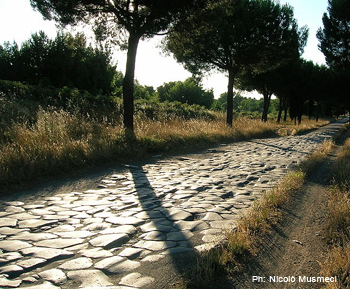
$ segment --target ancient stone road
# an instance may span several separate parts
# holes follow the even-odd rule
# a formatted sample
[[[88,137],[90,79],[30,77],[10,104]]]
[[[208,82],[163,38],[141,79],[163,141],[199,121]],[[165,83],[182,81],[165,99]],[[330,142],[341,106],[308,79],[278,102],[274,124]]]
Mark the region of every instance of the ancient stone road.
[[[87,190],[38,198],[34,203],[25,203],[20,200],[4,203],[4,210],[0,212],[0,288],[103,288],[118,289],[151,287],[158,280],[151,274],[141,274],[141,268],[166,257],[188,252],[197,252],[210,247],[222,237],[223,230],[233,227],[238,216],[268,189],[274,186],[285,173],[302,161],[319,145],[326,139],[331,137],[340,124],[334,124],[305,135],[268,139],[261,139],[221,146],[215,149],[208,150],[205,154],[166,159],[150,164],[139,166],[125,165],[128,173],[112,174],[97,187]]]

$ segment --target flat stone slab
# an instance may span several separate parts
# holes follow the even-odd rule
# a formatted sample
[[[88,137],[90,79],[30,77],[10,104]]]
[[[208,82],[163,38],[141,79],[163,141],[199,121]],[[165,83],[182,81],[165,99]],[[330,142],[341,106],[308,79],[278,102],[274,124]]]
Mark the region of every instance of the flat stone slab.
[[[15,227],[17,224],[17,219],[12,218],[8,218],[4,217],[5,218],[0,218],[0,227]]]
[[[134,217],[110,217],[112,218],[107,218],[106,221],[113,224],[122,225],[130,225],[137,226],[141,225],[145,223],[145,220],[143,219],[138,218]]]
[[[195,249],[184,247],[174,247],[176,248],[171,248],[160,253],[160,254],[165,255],[174,255],[187,252],[193,252],[194,250]]]
[[[141,226],[141,230],[144,232],[158,231],[166,233],[172,232],[177,230],[172,227],[172,226],[163,225],[158,223],[156,223],[150,222],[152,223],[148,223]]]
[[[8,262],[20,259],[23,257],[20,253],[16,252],[10,252],[6,253],[0,254],[0,265],[8,263]]]
[[[26,287],[24,288],[40,289],[59,289],[62,287],[58,287],[54,285],[50,282],[45,281],[43,284],[39,284],[31,286]]]
[[[206,229],[210,226],[206,223],[200,220],[196,220],[198,221],[179,221],[175,222],[174,227],[183,230],[189,230],[193,232],[196,231],[201,231]]]
[[[192,232],[188,231],[180,231],[176,232],[172,232],[167,234],[167,240],[170,241],[178,242],[182,241],[186,241],[193,237],[194,234]]]
[[[80,288],[84,288],[88,287],[95,288],[105,287],[114,285],[115,284],[111,283],[109,277],[99,270],[89,269],[91,270],[83,270],[69,271],[67,274],[68,278],[78,283],[81,283]]]
[[[90,258],[84,257],[80,257],[66,262],[62,264],[58,267],[59,269],[70,270],[78,270],[87,269],[91,267],[92,267],[93,264]]]
[[[107,258],[95,264],[95,268],[106,271],[110,273],[118,274],[127,273],[134,270],[140,266],[140,262],[132,261],[120,256],[115,256],[113,257]]]
[[[98,258],[105,258],[113,256],[113,255],[114,254],[109,251],[105,250],[101,248],[94,248],[92,249],[87,249],[79,251],[78,254],[79,252],[82,256],[95,259]]]
[[[68,238],[77,239],[81,238],[83,239],[97,234],[89,231],[82,230],[84,231],[80,231],[64,232],[57,232],[56,234],[62,238]]]
[[[140,238],[145,240],[154,241],[165,241],[166,239],[166,238],[165,234],[159,231],[152,231],[141,235]]]
[[[56,235],[49,233],[32,233],[25,231],[10,237],[9,239],[13,240],[30,241],[40,241],[57,238],[57,235]]]
[[[176,242],[170,241],[138,241],[133,247],[146,249],[152,251],[160,251],[168,249],[176,246],[177,244]]]
[[[22,255],[30,255],[33,257],[38,258],[42,258],[47,260],[56,259],[62,259],[70,257],[74,255],[74,253],[72,252],[67,251],[59,249],[50,248],[36,247],[29,247],[31,248],[26,248],[21,250]]]
[[[144,288],[144,287],[149,285],[154,282],[154,278],[146,276],[143,276],[139,273],[132,273],[122,278],[119,284],[122,285],[139,288]]]
[[[59,269],[54,269],[56,268],[48,270],[41,272],[39,272],[38,275],[44,280],[49,281],[57,285],[62,284],[64,284],[67,280],[66,274],[61,270]]]
[[[17,265],[9,265],[1,267],[0,268],[0,274],[5,274],[9,276],[10,278],[16,276],[20,275],[23,271],[24,269],[21,267]]]
[[[139,258],[143,258],[149,254],[151,253],[151,251],[139,248],[125,248],[123,251],[118,254],[118,256],[124,257],[129,259],[132,260]]]
[[[0,277],[0,288],[5,287],[16,288],[20,286],[22,282],[21,280],[10,280],[4,277]]]
[[[172,210],[168,210],[170,211],[166,213],[167,218],[174,221],[182,220],[186,221],[192,221],[194,217],[193,216],[191,213],[181,210],[173,209]]]
[[[137,229],[132,225],[123,225],[113,228],[108,228],[102,231],[100,231],[100,234],[125,234],[132,235],[136,233],[137,231]]]
[[[18,234],[27,230],[30,230],[28,229],[20,229],[8,227],[0,227],[0,235],[5,235],[7,236],[14,235]]]
[[[40,258],[32,258],[25,260],[21,260],[17,262],[16,261],[16,266],[17,265],[27,270],[31,270],[37,267],[40,267],[44,265],[47,261],[46,259]]]
[[[211,227],[215,229],[226,229],[231,230],[235,228],[236,226],[234,224],[235,222],[231,220],[224,220],[220,221],[214,221],[210,222]]]
[[[13,252],[18,251],[25,248],[32,247],[32,245],[26,242],[21,241],[17,240],[3,240],[5,241],[0,241],[0,249],[1,249],[8,252]]]
[[[18,222],[18,227],[21,228],[31,228],[29,229],[35,228],[39,228],[45,226],[49,226],[58,223],[58,220],[46,220],[34,219],[30,219],[28,220],[23,220]]]
[[[61,249],[73,246],[80,244],[84,242],[84,239],[73,239],[55,238],[57,239],[46,240],[40,241],[36,243],[36,246],[43,247],[45,247],[57,249]]]
[[[129,237],[127,234],[105,234],[107,235],[102,235],[95,238],[89,241],[89,243],[93,246],[98,247],[102,247],[106,249],[115,248],[115,247],[119,247],[124,244],[128,242],[130,238]]]

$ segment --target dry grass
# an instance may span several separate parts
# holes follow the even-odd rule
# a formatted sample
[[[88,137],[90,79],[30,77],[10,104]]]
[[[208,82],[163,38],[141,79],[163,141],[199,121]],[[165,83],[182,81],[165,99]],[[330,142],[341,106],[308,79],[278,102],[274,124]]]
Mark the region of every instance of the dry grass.
[[[79,115],[61,111],[39,109],[35,124],[17,123],[13,124],[11,128],[6,130],[6,134],[1,138],[0,149],[0,184],[7,184],[48,175],[52,175],[73,170],[84,166],[113,161],[122,161],[126,159],[143,157],[148,154],[159,153],[171,150],[185,152],[186,150],[226,141],[236,141],[254,138],[274,136],[279,126],[273,122],[264,123],[257,120],[242,118],[235,120],[232,128],[225,125],[224,114],[217,114],[214,120],[197,119],[187,120],[175,118],[165,122],[153,121],[138,115],[135,122],[135,138],[131,139],[125,136],[121,123],[116,125],[90,119],[84,119]],[[310,127],[314,127],[315,121]]]
[[[301,168],[286,175],[275,188],[267,192],[259,199],[252,206],[238,221],[234,230],[227,232],[225,240],[211,251],[205,252],[194,269],[191,275],[191,279],[187,281],[187,288],[206,288],[221,272],[236,270],[241,267],[241,262],[247,261],[244,257],[253,255],[258,251],[259,245],[264,241],[264,236],[271,231],[273,226],[283,217],[282,206],[289,202],[294,194],[302,187],[309,169],[319,164],[332,149],[334,144],[330,141],[325,141],[304,163]]]
[[[277,129],[277,133],[281,136],[295,135],[304,133],[311,130],[316,129],[322,126],[329,124],[329,120],[320,119],[318,123],[313,120],[308,119],[310,118],[304,117],[303,116],[302,123],[299,125],[294,125],[294,122],[290,121],[282,123],[281,124]]]
[[[325,276],[338,276],[338,283],[330,283],[327,288],[350,288],[350,185],[350,137],[344,144],[340,153],[338,154],[335,165],[333,169],[334,183],[329,189],[328,212],[326,219],[326,225],[325,227],[326,241],[331,245],[325,262],[322,267],[322,274]]]

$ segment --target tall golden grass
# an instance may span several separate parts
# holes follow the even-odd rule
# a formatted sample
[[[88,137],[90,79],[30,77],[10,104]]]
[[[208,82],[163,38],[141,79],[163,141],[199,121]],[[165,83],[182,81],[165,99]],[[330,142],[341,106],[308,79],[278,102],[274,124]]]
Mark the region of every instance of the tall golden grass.
[[[328,283],[327,288],[350,288],[350,138],[346,140],[346,141],[337,157],[333,171],[334,179],[334,183],[329,189],[328,213],[326,217],[326,224],[325,229],[326,241],[331,245],[325,262],[322,267],[322,274],[325,276],[337,276],[338,283]]]
[[[279,126],[273,122],[264,123],[257,120],[242,118],[235,120],[233,127],[228,127],[225,123],[223,114],[217,114],[214,120],[199,119],[185,120],[178,117],[167,121],[153,121],[137,115],[135,123],[135,137],[131,140],[125,135],[121,122],[117,125],[99,121],[61,110],[47,109],[39,109],[35,124],[23,123],[14,123],[11,128],[6,130],[6,135],[0,139],[6,139],[0,145],[0,184],[5,184],[47,175],[51,175],[72,170],[83,166],[98,164],[109,161],[119,161],[131,158],[139,158],[148,154],[157,153],[173,150],[184,152],[188,149],[224,141],[235,141],[276,135]]]

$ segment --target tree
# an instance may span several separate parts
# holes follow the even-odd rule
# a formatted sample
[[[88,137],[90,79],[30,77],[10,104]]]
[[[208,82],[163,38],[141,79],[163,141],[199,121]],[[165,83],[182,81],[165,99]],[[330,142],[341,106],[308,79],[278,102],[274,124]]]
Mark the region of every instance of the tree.
[[[134,105],[133,96],[135,64],[138,45],[141,38],[150,38],[155,35],[166,31],[171,23],[181,15],[185,14],[190,8],[198,8],[200,4],[204,0],[194,0],[192,1],[184,0],[96,0],[30,0],[32,6],[41,12],[44,17],[49,20],[53,19],[64,25],[69,24],[74,25],[81,22],[91,24],[93,24],[95,33],[100,41],[109,36],[123,48],[127,49],[127,61],[123,84],[124,116],[124,125],[127,130],[133,132],[133,121]]]
[[[350,70],[350,10],[348,1],[340,0],[328,0],[328,14],[325,12],[322,19],[324,27],[319,29],[317,33],[317,37],[319,41],[319,48],[325,56],[327,64],[333,69]]]
[[[107,94],[111,93],[113,89],[113,79],[116,72],[116,67],[112,64],[110,51],[101,47],[95,48],[88,46],[86,38],[83,33],[78,33],[74,36],[69,33],[58,33],[55,39],[49,39],[47,35],[42,31],[32,34],[31,38],[22,43],[21,48],[15,43],[11,44],[7,43],[0,47],[0,79],[19,81],[24,81],[30,84],[36,85],[61,87],[66,86],[87,91],[94,94],[102,93]]]
[[[344,96],[343,99],[344,104],[347,106],[350,113],[350,102],[349,98],[350,90],[350,84],[349,80],[350,76],[350,8],[347,0],[328,0],[328,14],[325,12],[322,19],[324,28],[319,28],[317,35],[319,42],[319,48],[325,56],[326,62],[333,71],[337,75],[339,79],[343,79],[341,86],[344,91],[339,94]]]
[[[198,80],[192,77],[191,77],[182,82],[183,81],[172,82],[166,83],[161,86],[157,88],[158,94],[161,101],[171,101],[169,102],[177,101],[183,103],[193,104],[197,104],[205,107],[209,109],[212,105],[214,100],[214,96],[213,91],[209,90],[210,91],[204,90],[202,86]]]
[[[222,0],[212,2],[204,9],[188,17],[184,17],[177,24],[173,26],[167,38],[166,48],[172,52],[177,60],[185,65],[185,67],[194,73],[199,73],[215,69],[228,73],[227,125],[232,126],[233,90],[235,78],[242,69],[248,69],[254,72],[262,72],[272,69],[290,57],[291,47],[295,47],[298,40],[297,24],[293,16],[293,9],[288,5],[281,5],[271,0]]]

